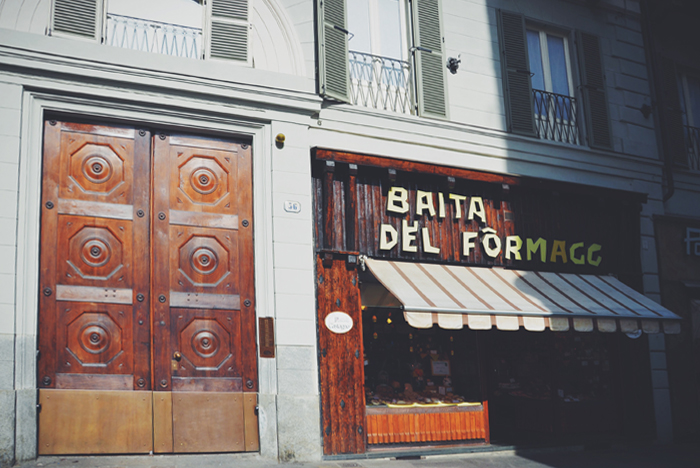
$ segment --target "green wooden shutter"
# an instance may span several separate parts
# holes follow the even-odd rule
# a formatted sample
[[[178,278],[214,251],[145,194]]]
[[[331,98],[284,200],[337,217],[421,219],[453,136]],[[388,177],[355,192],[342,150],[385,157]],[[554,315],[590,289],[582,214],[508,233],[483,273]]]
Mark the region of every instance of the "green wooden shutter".
[[[683,120],[678,83],[678,77],[675,63],[670,58],[662,57],[659,62],[661,66],[659,72],[660,97],[661,101],[660,110],[660,121],[662,132],[662,138],[665,155],[665,159],[670,159],[677,165],[683,167],[688,167],[688,155],[685,140],[685,134],[683,126]]]
[[[248,8],[248,0],[210,0],[210,6],[208,10],[208,57],[247,63],[249,58],[249,33]]]
[[[530,136],[537,136],[534,121],[534,112],[524,18],[521,14],[498,10],[498,24],[501,55],[505,108],[508,131],[513,133]]]
[[[317,28],[319,93],[325,98],[329,98],[345,102],[350,102],[350,89],[349,66],[347,21],[347,9],[345,0],[317,0]]]
[[[445,62],[440,18],[441,14],[439,0],[412,0],[413,31],[413,53],[415,69],[418,109],[418,115],[432,117],[447,118]]]
[[[603,149],[613,149],[612,133],[610,123],[600,41],[598,37],[587,33],[578,32],[578,53],[581,72],[582,95],[584,107],[586,113],[587,135],[590,147]]]
[[[55,0],[53,4],[52,26],[52,30],[56,32],[80,36],[82,37],[96,39],[100,36],[99,31],[100,24],[99,17],[101,14],[101,0]]]

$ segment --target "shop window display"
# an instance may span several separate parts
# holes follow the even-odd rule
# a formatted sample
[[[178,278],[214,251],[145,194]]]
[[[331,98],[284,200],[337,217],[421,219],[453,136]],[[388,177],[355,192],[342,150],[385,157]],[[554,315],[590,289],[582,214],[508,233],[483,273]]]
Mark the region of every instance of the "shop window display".
[[[479,384],[477,350],[475,333],[468,330],[445,330],[435,326],[429,329],[418,329],[410,327],[404,319],[402,311],[397,309],[367,309],[363,313],[364,346],[365,352],[365,385],[367,406],[440,405],[455,405],[481,401]]]

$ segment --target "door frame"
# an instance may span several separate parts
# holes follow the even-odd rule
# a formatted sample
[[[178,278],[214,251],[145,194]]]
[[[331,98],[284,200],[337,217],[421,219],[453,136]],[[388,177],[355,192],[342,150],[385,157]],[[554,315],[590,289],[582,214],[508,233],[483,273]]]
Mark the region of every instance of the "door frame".
[[[164,129],[172,132],[217,138],[249,139],[253,148],[253,192],[255,288],[256,317],[272,316],[274,304],[272,249],[271,162],[271,123],[253,119],[260,114],[252,109],[248,112],[250,120],[237,119],[223,120],[212,108],[195,114],[186,110],[169,108],[165,103],[155,105],[162,109],[146,108],[132,95],[123,92],[121,102],[48,94],[26,90],[23,95],[18,190],[18,208],[14,319],[16,336],[15,355],[15,379],[14,386],[17,391],[17,413],[25,415],[22,421],[18,420],[16,427],[17,454],[36,454],[38,421],[36,404],[38,392],[36,351],[37,347],[41,195],[43,158],[43,129],[46,114],[68,121],[93,121],[98,123]],[[276,394],[274,371],[276,367],[268,357],[263,365],[258,355],[258,395]],[[276,440],[260,437],[260,454],[277,457]],[[261,412],[270,399],[260,398]],[[268,431],[259,426],[261,436]]]

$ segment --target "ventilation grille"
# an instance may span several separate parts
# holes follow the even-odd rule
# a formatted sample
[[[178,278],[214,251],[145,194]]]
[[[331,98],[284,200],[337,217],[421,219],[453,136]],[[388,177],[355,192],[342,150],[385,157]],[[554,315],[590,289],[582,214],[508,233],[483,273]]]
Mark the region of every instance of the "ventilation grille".
[[[444,80],[442,66],[442,56],[425,52],[420,52],[421,67],[422,95],[423,112],[435,115],[442,116],[446,116]]]
[[[325,28],[325,46],[326,60],[325,64],[326,84],[326,91],[339,96],[347,96],[348,92],[347,88],[348,78],[348,53],[346,47],[346,34],[328,25]]]
[[[58,32],[66,33],[91,38],[95,38],[95,34],[97,18],[97,0],[55,0],[54,6],[53,25],[53,29]]]
[[[324,5],[324,13],[325,21],[334,25],[339,26],[345,28],[345,8],[343,0],[325,0]]]
[[[418,11],[420,42],[419,46],[427,48],[438,53],[441,53],[442,43],[442,39],[440,34],[439,9],[437,0],[422,0],[417,3]]]
[[[217,21],[212,21],[211,28],[211,40],[210,53],[211,57],[233,60],[243,61],[247,61],[248,25],[226,23]]]
[[[212,4],[212,15],[226,18],[243,20],[247,21],[248,17],[248,0],[215,0]]]

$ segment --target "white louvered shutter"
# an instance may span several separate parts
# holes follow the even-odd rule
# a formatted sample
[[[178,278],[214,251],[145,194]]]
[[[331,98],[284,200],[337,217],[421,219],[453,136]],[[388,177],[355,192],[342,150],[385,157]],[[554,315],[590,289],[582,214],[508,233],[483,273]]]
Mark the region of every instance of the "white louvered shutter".
[[[607,101],[607,97],[601,47],[599,37],[579,31],[578,38],[578,50],[584,105],[586,113],[587,133],[589,145],[594,148],[613,150],[613,142]]]
[[[415,67],[416,84],[419,115],[428,117],[447,118],[447,107],[445,66],[445,58],[443,48],[443,37],[440,18],[441,13],[439,0],[412,0],[413,33],[413,59]]]
[[[532,92],[524,18],[522,14],[498,10],[499,41],[501,56],[505,108],[508,131],[513,133],[530,136],[536,136]]]
[[[347,8],[345,0],[317,0],[317,28],[319,64],[318,72],[319,86],[319,94],[325,98],[329,98],[345,102],[350,102],[350,89],[347,20]]]
[[[57,33],[73,35],[96,40],[100,37],[101,21],[98,19],[101,18],[102,0],[54,0],[52,14],[52,31]]]
[[[245,63],[249,63],[249,34],[250,30],[248,0],[209,0],[208,12],[207,51],[207,58],[211,58],[235,61]]]

